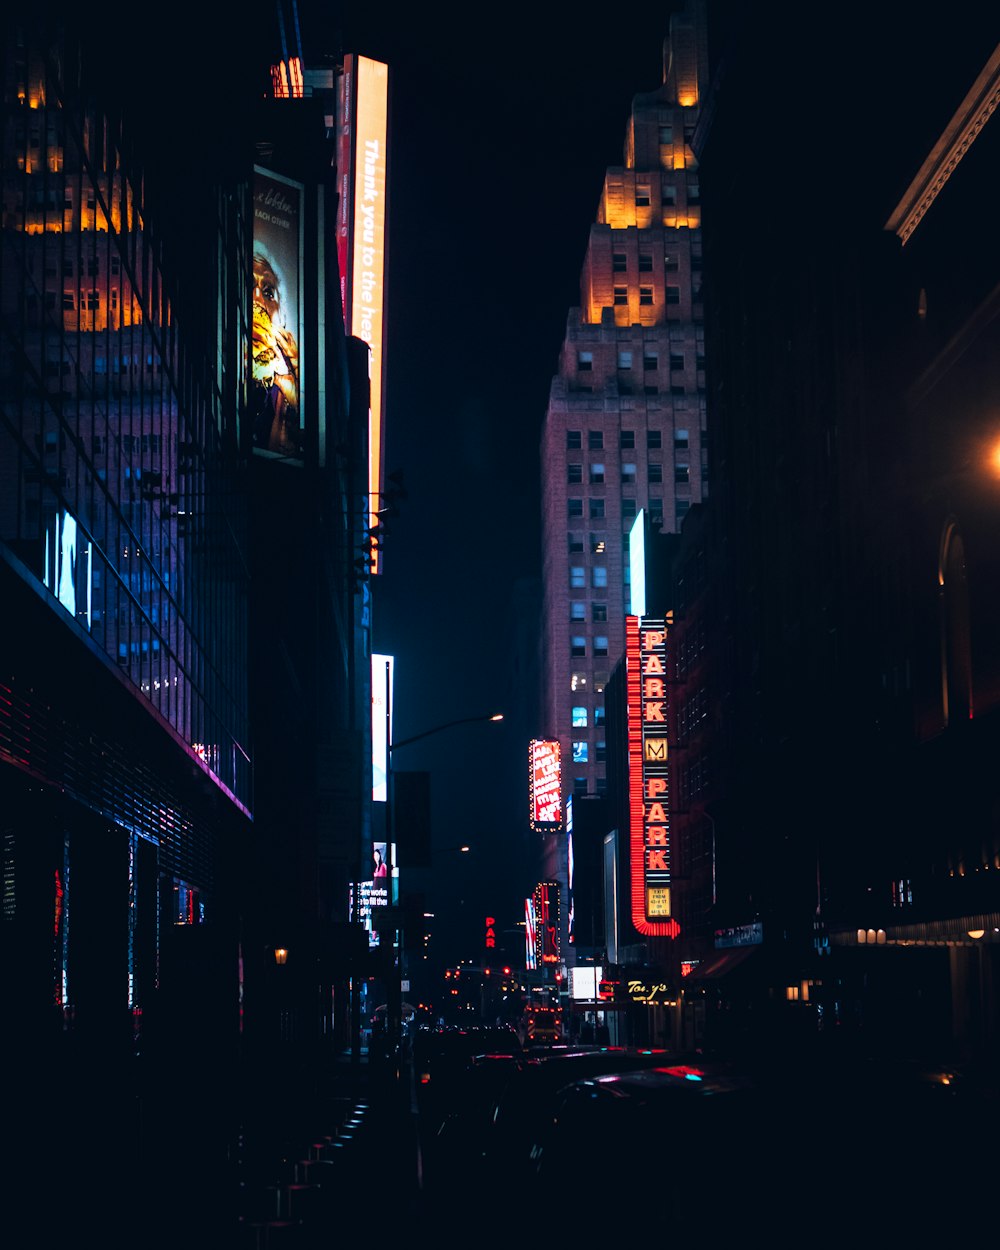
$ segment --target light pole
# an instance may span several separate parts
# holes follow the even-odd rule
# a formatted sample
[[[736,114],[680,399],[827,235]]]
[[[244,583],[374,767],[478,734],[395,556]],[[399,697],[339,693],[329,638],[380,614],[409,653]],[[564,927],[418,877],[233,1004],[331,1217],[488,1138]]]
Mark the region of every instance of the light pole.
[[[504,720],[503,713],[483,714],[452,719],[395,742],[391,738],[391,684],[390,661],[386,660],[386,714],[385,733],[386,755],[386,843],[390,913],[390,923],[385,935],[391,943],[388,955],[388,968],[386,1038],[389,1054],[398,1066],[400,1052],[402,1004],[402,964],[403,942],[402,923],[398,908],[398,887],[395,876],[396,860],[395,843],[392,757],[394,750],[460,725],[484,722],[498,722]]]

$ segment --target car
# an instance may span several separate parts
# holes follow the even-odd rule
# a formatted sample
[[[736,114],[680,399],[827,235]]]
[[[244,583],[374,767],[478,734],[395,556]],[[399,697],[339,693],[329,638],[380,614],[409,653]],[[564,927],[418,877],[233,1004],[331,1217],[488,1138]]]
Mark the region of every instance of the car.
[[[627,1195],[629,1209],[668,1222],[672,1236],[689,1236],[709,1245],[731,1245],[738,1241],[793,1245],[891,1242],[903,1234],[922,1245],[933,1231],[962,1227],[962,1192],[987,1193],[998,1158],[988,1126],[998,1106],[996,1092],[964,1084],[948,1071],[844,1055],[807,1061],[773,1055],[769,1064],[694,1055],[647,1068],[588,1075],[559,1088],[521,1146],[520,1189],[526,1211],[542,1214],[556,1193],[566,1195],[562,1228],[569,1234],[596,1236],[599,1227],[621,1227],[621,1197]],[[612,1206],[593,1201],[592,1176]]]

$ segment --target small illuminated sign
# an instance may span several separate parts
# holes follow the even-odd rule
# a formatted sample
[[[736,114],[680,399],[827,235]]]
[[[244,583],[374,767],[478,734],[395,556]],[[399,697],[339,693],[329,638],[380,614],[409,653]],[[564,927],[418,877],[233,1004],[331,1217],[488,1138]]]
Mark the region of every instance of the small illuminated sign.
[[[633,1002],[646,1004],[663,1003],[668,999],[669,989],[665,982],[650,982],[639,979],[628,979],[626,983],[626,993]]]
[[[662,618],[626,617],[626,682],[627,696],[632,923],[642,935],[676,937],[681,929],[671,912],[671,858],[669,804],[669,701],[667,677],[668,620]]]
[[[91,626],[91,606],[93,583],[92,560],[92,546],[73,515],[64,510],[54,515],[45,531],[44,564],[42,578],[44,586],[51,591],[66,610],[88,630]]]
[[[530,971],[537,969],[537,927],[534,902],[533,896],[525,899],[525,933],[526,955],[526,969]]]
[[[555,965],[561,962],[559,906],[559,886],[557,882],[550,881],[537,884],[534,893],[534,906],[536,926],[536,938],[539,964]]]
[[[561,748],[558,740],[544,740],[532,739],[529,745],[529,782],[530,808],[529,815],[530,827],[537,832],[557,832],[563,827],[561,768]]]
[[[488,949],[494,949],[496,945],[496,932],[495,928],[496,922],[495,918],[487,915],[485,925],[485,947]]]

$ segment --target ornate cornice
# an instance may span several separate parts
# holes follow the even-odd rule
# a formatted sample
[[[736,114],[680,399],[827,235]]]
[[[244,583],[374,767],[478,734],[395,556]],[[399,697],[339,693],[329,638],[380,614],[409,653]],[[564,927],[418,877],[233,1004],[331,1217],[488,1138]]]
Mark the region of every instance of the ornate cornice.
[[[1000,44],[987,63],[887,222],[885,228],[894,232],[905,244],[971,145],[1000,103]]]

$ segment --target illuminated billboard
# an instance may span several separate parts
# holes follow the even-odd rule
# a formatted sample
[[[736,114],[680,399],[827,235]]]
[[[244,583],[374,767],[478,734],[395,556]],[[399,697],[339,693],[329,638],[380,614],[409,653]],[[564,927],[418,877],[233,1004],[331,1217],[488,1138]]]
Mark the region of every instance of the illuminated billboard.
[[[526,969],[530,971],[537,969],[537,924],[533,896],[525,899],[525,930],[526,952]]]
[[[563,823],[562,809],[560,744],[558,740],[542,740],[532,739],[529,745],[529,817],[531,829],[538,832],[553,832],[561,830]]]
[[[640,509],[630,530],[628,543],[630,578],[630,610],[633,615],[640,617],[644,616],[646,611],[646,564],[645,541],[645,510]]]
[[[372,654],[371,661],[372,711],[372,755],[373,777],[373,802],[387,802],[387,783],[389,756],[389,748],[391,741],[392,694],[394,663],[392,656]]]
[[[681,928],[671,914],[671,864],[668,761],[669,751],[669,702],[667,676],[668,621],[663,618],[626,617],[626,676],[628,732],[629,812],[632,924],[641,935],[677,937]]]
[[[303,453],[302,335],[303,205],[303,185],[255,165],[254,186],[253,260],[250,278],[252,293],[252,369],[249,411],[254,452],[283,457],[301,457]]]
[[[553,880],[537,884],[534,891],[534,910],[535,916],[537,957],[539,965],[553,965],[561,962],[561,954],[559,908],[559,884]]]
[[[356,919],[368,933],[368,943],[370,949],[379,946],[379,936],[373,925],[373,913],[375,909],[389,907],[389,892],[387,884],[383,881],[364,880],[359,882],[352,882],[350,888],[350,915],[354,920],[356,907]]]
[[[344,57],[342,113],[338,150],[340,205],[337,233],[344,319],[347,333],[363,340],[369,347],[370,406],[369,421],[369,463],[370,527],[375,525],[382,485],[384,404],[385,278],[388,165],[388,65],[363,56],[350,54]],[[377,543],[372,546],[371,572],[380,572],[380,553]]]

